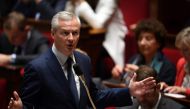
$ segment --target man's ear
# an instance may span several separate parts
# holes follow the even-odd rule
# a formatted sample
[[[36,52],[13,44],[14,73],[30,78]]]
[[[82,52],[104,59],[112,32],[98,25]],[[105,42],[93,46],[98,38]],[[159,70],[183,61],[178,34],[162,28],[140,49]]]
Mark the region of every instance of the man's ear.
[[[55,34],[55,30],[52,30],[51,28],[51,36],[53,37]]]
[[[51,30],[51,37],[54,41],[55,35],[55,31]]]

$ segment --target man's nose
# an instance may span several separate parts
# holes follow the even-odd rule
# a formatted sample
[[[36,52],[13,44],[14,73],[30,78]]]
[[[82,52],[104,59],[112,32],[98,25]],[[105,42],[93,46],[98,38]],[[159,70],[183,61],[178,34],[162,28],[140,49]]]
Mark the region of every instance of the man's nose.
[[[74,38],[73,34],[71,33],[73,32],[70,32],[68,38],[69,40],[73,40]]]

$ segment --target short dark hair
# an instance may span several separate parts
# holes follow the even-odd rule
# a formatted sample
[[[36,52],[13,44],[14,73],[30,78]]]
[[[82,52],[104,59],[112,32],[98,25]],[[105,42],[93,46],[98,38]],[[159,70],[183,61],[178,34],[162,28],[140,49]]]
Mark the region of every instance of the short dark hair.
[[[156,81],[157,84],[159,81],[157,77],[157,73],[155,69],[149,66],[145,65],[141,65],[140,67],[139,65],[139,68],[136,72],[137,76],[136,80],[139,81],[140,81],[146,78],[150,77],[154,77],[154,78]]]
[[[141,33],[144,32],[148,32],[154,34],[157,42],[161,45],[160,46],[159,50],[161,51],[165,45],[165,39],[164,41],[167,32],[163,24],[157,20],[155,19],[144,19],[146,20],[141,20],[137,25],[137,26],[134,31],[136,39],[137,40],[138,40]]]
[[[20,30],[24,30],[26,22],[25,16],[21,13],[14,11],[10,13],[4,23],[3,26],[4,29],[9,30],[14,29],[12,28],[16,27]]]

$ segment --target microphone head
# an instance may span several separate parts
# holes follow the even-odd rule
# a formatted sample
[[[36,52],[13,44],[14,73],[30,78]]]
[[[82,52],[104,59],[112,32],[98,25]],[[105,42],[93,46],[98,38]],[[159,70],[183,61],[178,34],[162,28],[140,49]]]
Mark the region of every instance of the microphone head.
[[[78,64],[77,63],[73,65],[74,70],[77,75],[77,76],[81,76],[83,74]]]

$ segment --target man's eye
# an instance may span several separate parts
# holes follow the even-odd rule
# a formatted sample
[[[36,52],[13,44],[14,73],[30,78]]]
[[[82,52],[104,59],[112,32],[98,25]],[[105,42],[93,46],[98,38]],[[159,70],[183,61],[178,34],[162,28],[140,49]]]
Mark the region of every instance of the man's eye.
[[[67,36],[71,33],[69,32],[61,32],[61,35],[66,36]]]
[[[78,36],[79,34],[79,32],[77,31],[73,32],[72,33],[73,36]]]

